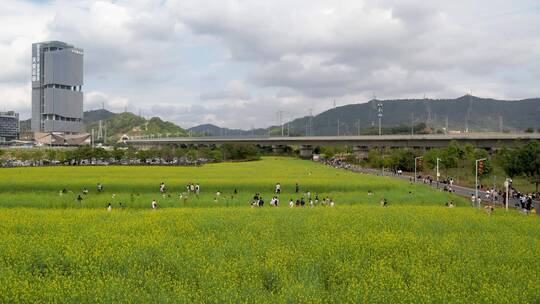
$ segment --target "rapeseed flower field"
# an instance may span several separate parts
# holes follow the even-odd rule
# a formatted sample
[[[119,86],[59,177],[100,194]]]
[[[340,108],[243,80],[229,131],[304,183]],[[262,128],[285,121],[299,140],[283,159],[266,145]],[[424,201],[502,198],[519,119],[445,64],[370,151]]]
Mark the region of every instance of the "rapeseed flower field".
[[[212,165],[199,168],[141,167],[35,168],[0,170],[0,303],[56,302],[63,303],[342,303],[536,303],[540,301],[538,252],[540,248],[540,226],[537,217],[497,210],[490,217],[483,211],[468,207],[466,200],[422,186],[386,178],[351,173],[300,160],[273,158],[257,162]],[[296,181],[306,191],[332,197],[336,203],[335,207],[289,208],[285,201],[293,194]],[[255,191],[270,198],[276,182],[281,182],[284,192],[280,207],[250,208],[248,201]],[[182,201],[176,196],[188,182],[200,182],[202,195]],[[159,194],[159,184],[163,181],[174,195],[170,199]],[[72,198],[84,187],[89,187],[89,194],[79,203]],[[450,198],[458,203],[456,208],[446,208],[443,203]],[[378,200],[383,196],[389,200],[389,207],[379,207]],[[150,210],[150,199],[155,197],[159,204],[158,210]],[[103,182],[104,190],[99,194],[90,186]],[[105,209],[105,202],[113,200],[113,207],[110,212]],[[233,194],[235,188],[238,194],[226,203],[224,197]],[[118,199],[126,202],[126,208],[118,208]],[[70,189],[64,195],[58,193],[62,188]],[[223,193],[216,201],[214,191]]]
[[[312,197],[318,194],[319,198],[330,197],[338,204],[377,204],[384,196],[391,204],[442,205],[452,199],[457,205],[467,205],[469,201],[440,191],[435,191],[424,185],[415,185],[388,177],[379,177],[342,170],[303,160],[275,157],[252,162],[211,164],[200,167],[115,166],[105,167],[55,167],[17,168],[1,169],[0,174],[0,206],[10,207],[61,208],[105,208],[109,202],[116,208],[121,202],[124,207],[135,208],[150,208],[151,201],[155,199],[161,207],[201,207],[248,206],[255,193],[261,193],[267,204],[275,193],[275,184],[280,183],[283,191],[279,198],[283,206],[292,198],[296,199],[310,191]],[[201,195],[186,195],[186,187],[187,183],[200,183]],[[164,195],[159,192],[160,182],[166,183],[167,191]],[[97,183],[103,184],[103,192],[98,193],[96,189]],[[299,183],[300,193],[295,193],[295,184]],[[85,188],[89,191],[88,195],[81,194]],[[77,199],[79,193],[83,199],[79,203]],[[370,190],[374,195],[368,196]],[[65,189],[66,193],[60,194]],[[220,195],[216,197],[218,190]]]

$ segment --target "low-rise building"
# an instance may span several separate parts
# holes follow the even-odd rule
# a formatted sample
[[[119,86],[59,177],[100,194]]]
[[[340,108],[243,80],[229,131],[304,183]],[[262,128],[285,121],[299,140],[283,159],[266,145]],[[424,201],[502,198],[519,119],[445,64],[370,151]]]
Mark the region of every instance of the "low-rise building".
[[[0,112],[0,138],[2,138],[6,141],[15,140],[19,138],[20,129],[19,120],[19,114],[12,111],[8,111],[6,112]]]
[[[91,145],[91,138],[90,134],[86,133],[72,134],[66,134],[62,132],[50,132],[46,133],[38,132],[34,132],[34,140],[37,146],[74,146]]]

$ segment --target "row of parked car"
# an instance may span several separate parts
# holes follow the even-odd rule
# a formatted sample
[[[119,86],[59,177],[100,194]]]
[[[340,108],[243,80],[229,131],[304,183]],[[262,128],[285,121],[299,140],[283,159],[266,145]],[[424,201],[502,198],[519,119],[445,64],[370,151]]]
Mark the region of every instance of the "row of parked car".
[[[5,160],[0,163],[1,167],[26,167],[39,166],[78,165],[88,166],[127,165],[149,165],[172,166],[190,166],[203,165],[201,164],[216,162],[213,159],[201,158],[194,160],[182,157],[180,158],[174,158],[170,160],[166,160],[161,158],[145,159],[146,160],[136,159],[127,159],[117,160],[113,158],[109,159],[95,159],[71,160],[63,162],[56,160],[41,160],[37,161],[31,160]]]

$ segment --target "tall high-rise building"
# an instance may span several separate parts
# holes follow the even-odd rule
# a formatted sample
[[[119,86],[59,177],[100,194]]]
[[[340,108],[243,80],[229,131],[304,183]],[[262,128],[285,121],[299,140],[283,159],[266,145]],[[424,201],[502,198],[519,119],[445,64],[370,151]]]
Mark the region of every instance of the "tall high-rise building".
[[[59,41],[49,41],[32,44],[32,109],[31,128],[33,132],[63,132],[68,134],[83,132],[83,94],[82,90],[83,80],[83,50]]]

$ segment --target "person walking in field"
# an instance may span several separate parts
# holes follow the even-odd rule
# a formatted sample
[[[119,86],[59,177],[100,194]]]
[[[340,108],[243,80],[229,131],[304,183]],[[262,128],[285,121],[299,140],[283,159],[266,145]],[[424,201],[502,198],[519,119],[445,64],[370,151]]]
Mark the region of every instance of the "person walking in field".
[[[299,193],[300,190],[299,185],[297,182],[295,185],[295,193]]]
[[[98,183],[96,188],[97,188],[98,193],[102,192],[103,190],[103,185],[100,183]]]
[[[200,185],[197,183],[195,186],[195,191],[196,195],[199,195],[200,191]]]
[[[112,210],[112,204],[110,203],[108,203],[107,210],[109,212],[113,211]]]
[[[160,187],[160,193],[164,194],[166,191],[166,186],[164,182],[161,182]]]
[[[291,198],[289,203],[289,207],[292,208],[294,207],[294,202],[292,198]]]
[[[314,207],[314,203],[312,199],[310,199],[309,204],[310,208],[313,208]]]
[[[491,216],[494,210],[494,207],[492,205],[488,205],[484,207],[489,217],[490,216]]]
[[[85,195],[87,195],[89,192],[87,188],[84,188],[82,193]]]
[[[80,194],[79,194],[76,199],[78,203],[82,203],[81,202],[83,199]]]
[[[157,203],[155,199],[154,199],[151,204],[151,208],[154,210],[156,210],[158,206],[157,207]]]
[[[281,187],[280,183],[277,183],[275,187],[275,193],[277,194],[281,194]]]

